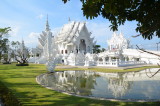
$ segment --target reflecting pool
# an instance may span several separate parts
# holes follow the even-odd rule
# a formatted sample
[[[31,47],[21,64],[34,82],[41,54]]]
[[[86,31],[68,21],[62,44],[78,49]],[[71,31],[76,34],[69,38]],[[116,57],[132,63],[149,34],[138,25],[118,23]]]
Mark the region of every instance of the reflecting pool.
[[[108,99],[124,99],[145,100],[160,100],[160,69],[158,68],[150,68],[152,69],[147,69],[137,72],[117,73],[107,73],[88,71],[66,71],[58,72],[47,74],[47,73],[37,76],[37,82],[43,86],[57,91],[64,92],[68,92],[66,93],[77,95],[89,97],[103,98]]]

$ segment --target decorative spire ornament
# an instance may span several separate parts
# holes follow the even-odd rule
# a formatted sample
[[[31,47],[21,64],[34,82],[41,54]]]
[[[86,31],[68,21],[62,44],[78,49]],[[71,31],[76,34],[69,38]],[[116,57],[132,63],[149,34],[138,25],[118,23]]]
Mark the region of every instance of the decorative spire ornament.
[[[71,20],[69,16],[68,22],[72,21]]]
[[[48,16],[47,14],[46,26],[46,31],[50,31],[48,20]]]

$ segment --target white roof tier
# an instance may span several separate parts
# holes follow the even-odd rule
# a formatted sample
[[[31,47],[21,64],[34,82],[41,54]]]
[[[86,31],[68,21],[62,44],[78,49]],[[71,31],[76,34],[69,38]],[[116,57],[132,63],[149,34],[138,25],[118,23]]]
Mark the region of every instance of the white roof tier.
[[[69,42],[74,41],[74,39],[73,41],[74,37],[78,37],[79,35],[79,33],[82,29],[85,24],[84,22],[79,22],[71,21],[73,22],[69,22],[69,23],[64,25],[57,36],[56,39],[57,42],[64,42],[65,41],[69,43]]]

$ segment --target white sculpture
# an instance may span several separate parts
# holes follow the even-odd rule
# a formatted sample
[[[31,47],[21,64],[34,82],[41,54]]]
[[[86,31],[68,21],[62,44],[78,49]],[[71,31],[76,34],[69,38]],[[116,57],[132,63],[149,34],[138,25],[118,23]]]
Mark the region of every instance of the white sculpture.
[[[46,64],[47,70],[47,71],[51,72],[55,72],[54,71],[56,64],[56,59],[51,58],[49,59],[48,59]]]
[[[47,16],[46,27],[45,32],[44,30],[40,36],[39,40],[41,48],[43,49],[43,53],[40,60],[41,60],[46,63],[47,70],[50,72],[54,72],[54,71],[56,64],[56,56],[57,52],[55,43],[54,36],[52,36],[52,32],[50,30],[48,22],[48,18]]]
[[[85,65],[83,66],[93,66],[97,65],[96,62],[98,59],[97,55],[96,54],[92,54],[88,53],[85,55]]]

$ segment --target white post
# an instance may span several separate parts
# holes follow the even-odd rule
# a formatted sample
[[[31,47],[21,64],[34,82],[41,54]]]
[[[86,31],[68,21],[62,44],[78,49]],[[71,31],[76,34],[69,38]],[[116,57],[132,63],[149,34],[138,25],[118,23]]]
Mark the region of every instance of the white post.
[[[103,59],[103,65],[106,65],[105,57],[101,58]]]

